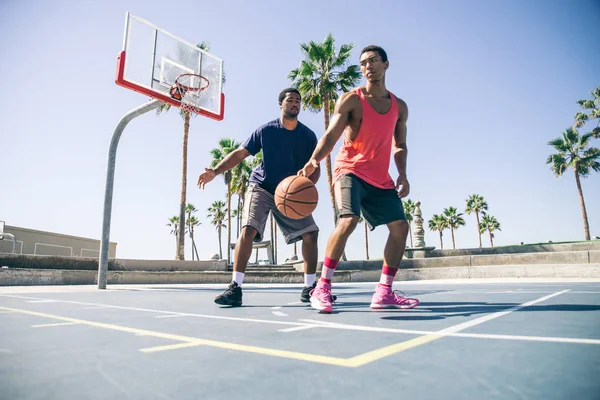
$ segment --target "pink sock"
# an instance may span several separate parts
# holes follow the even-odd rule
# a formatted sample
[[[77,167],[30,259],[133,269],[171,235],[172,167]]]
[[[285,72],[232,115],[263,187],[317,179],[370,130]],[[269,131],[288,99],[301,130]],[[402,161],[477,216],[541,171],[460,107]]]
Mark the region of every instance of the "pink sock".
[[[388,267],[390,266],[384,265],[383,264],[382,272],[380,280],[380,284],[391,288],[392,284],[393,284],[394,278],[398,270],[398,268]]]
[[[331,279],[339,262],[339,260],[334,260],[327,257],[325,257],[323,264],[322,272],[320,280],[321,283],[331,284]]]

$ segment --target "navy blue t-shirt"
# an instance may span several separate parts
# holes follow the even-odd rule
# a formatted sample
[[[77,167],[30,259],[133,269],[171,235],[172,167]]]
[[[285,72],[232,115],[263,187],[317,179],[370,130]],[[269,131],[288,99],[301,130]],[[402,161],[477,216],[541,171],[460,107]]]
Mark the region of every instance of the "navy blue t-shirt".
[[[288,176],[295,175],[309,160],[317,144],[317,138],[314,132],[303,124],[299,122],[294,130],[287,130],[281,123],[280,119],[276,119],[258,128],[242,145],[254,157],[262,148],[263,156],[262,162],[252,173],[249,181],[255,183],[272,194],[274,194],[277,185]]]

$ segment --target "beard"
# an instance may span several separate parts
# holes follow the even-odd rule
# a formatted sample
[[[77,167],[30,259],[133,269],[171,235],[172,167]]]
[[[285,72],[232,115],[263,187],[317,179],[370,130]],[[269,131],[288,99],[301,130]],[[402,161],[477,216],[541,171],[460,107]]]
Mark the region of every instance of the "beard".
[[[285,111],[284,114],[285,117],[291,119],[296,119],[298,117],[299,111],[295,111],[289,110],[291,111]]]

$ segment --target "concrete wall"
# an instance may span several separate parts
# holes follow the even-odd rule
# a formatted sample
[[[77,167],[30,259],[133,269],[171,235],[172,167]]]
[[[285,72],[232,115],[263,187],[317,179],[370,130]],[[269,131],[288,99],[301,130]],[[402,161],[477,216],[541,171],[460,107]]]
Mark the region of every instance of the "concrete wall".
[[[42,270],[51,269],[74,270],[98,270],[98,258],[92,258],[49,256],[9,254],[0,254],[0,266],[6,266],[10,268],[29,269],[38,269]],[[108,269],[112,271],[120,270],[167,271],[227,271],[226,260],[189,261],[175,260],[147,260],[125,259],[110,259]]]
[[[55,233],[24,228],[6,225],[4,231],[15,236],[16,244],[16,254],[76,257],[99,258],[100,240]],[[0,253],[11,253],[13,248],[13,241],[6,238],[0,242]],[[116,242],[114,242],[109,242],[109,258],[116,258]]]
[[[425,252],[417,251],[413,252],[412,258],[444,257],[453,256],[476,255],[516,254],[527,253],[554,252],[583,251],[593,251],[600,250],[600,240],[592,240],[588,241],[557,244],[550,243],[530,245],[521,245],[494,247],[471,248],[463,249],[449,249],[441,250],[437,249]],[[410,255],[407,252],[407,257]]]

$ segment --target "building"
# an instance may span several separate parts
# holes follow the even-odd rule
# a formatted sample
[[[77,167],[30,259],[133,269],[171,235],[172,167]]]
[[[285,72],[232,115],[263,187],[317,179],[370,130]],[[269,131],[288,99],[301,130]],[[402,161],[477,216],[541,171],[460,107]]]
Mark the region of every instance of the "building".
[[[99,258],[100,250],[100,240],[80,237],[13,226],[5,225],[4,221],[0,221],[0,253],[13,253],[13,246],[15,254],[54,256],[83,257]],[[116,249],[117,243],[109,242],[109,259],[116,259]]]

